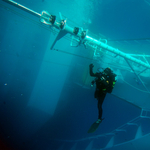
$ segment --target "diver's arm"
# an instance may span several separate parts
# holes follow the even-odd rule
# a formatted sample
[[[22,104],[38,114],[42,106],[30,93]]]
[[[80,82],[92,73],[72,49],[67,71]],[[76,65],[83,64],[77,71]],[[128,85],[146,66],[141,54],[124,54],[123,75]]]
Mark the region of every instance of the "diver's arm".
[[[93,73],[93,69],[94,65],[92,64],[89,65],[90,76],[95,77],[97,77],[97,73]]]

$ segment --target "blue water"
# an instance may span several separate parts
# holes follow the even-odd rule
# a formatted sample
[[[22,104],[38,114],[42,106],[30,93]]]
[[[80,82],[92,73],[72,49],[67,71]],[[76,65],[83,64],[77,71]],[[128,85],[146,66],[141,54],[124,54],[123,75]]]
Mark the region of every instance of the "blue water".
[[[0,79],[0,149],[5,150],[84,150],[97,150],[101,148],[105,148],[112,136],[106,134],[111,132],[135,118],[139,116],[141,112],[140,108],[113,95],[108,94],[103,104],[103,120],[96,132],[89,134],[87,132],[92,123],[96,121],[98,116],[97,101],[94,97],[94,87],[90,89],[88,69],[90,63],[97,63],[89,58],[91,52],[86,49],[82,46],[77,48],[70,47],[70,41],[61,38],[54,48],[59,50],[49,50],[55,38],[57,30],[48,27],[39,22],[38,18],[2,1],[0,3]],[[59,11],[68,19],[68,23],[72,26],[79,26],[88,29],[92,33],[98,36],[103,35],[109,42],[126,39],[124,40],[131,42],[135,39],[142,45],[145,39],[150,38],[150,2],[141,0],[102,0],[84,1],[74,0],[70,1],[66,0],[58,0],[54,1],[42,0],[17,0],[17,2],[40,13],[43,9],[59,17]],[[137,131],[137,126],[132,125],[125,131],[116,133],[114,144],[120,144],[134,139]],[[143,135],[149,133],[149,121],[145,120],[137,123],[143,125]],[[134,49],[132,44],[131,46],[133,49],[132,53],[136,52],[149,54],[148,50],[149,45],[143,49]],[[128,46],[127,53],[131,50],[129,45],[122,43],[120,47],[124,50]],[[120,92],[121,87],[123,83],[118,83],[118,91]],[[122,93],[133,95],[126,89]],[[132,83],[136,79],[132,76]]]

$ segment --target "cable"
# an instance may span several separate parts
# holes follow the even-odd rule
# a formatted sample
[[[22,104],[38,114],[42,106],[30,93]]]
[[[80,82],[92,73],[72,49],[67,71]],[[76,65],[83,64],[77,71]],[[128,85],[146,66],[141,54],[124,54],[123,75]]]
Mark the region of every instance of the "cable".
[[[42,25],[38,22],[28,17],[27,17],[24,15],[12,9],[1,4],[0,3],[0,7],[4,8],[4,9],[8,10],[13,13],[25,19],[30,21],[35,24],[49,31],[51,31],[57,33],[58,33],[58,32],[46,27]],[[68,52],[62,51],[63,50],[54,49],[54,50],[64,53],[71,55],[72,55],[86,59],[93,60],[95,59],[91,58],[90,58],[82,56]],[[107,40],[110,41],[128,41],[143,40],[150,40],[150,38],[142,38],[140,39],[127,39],[111,40]],[[149,93],[150,93],[150,92],[144,91],[137,88],[133,86],[127,82],[122,79],[125,83],[134,88],[142,92]],[[66,39],[70,41],[70,37],[65,36],[65,40]],[[53,63],[55,62],[43,61],[46,62]],[[104,62],[103,63],[111,65],[108,63]],[[106,56],[104,57],[108,58],[110,57]],[[108,55],[111,57],[112,57],[111,55],[107,54]],[[39,60],[37,59],[32,59],[35,60]],[[59,63],[55,63],[55,64],[59,64],[60,65]],[[103,51],[102,53],[104,53]],[[42,61],[41,59],[40,61]],[[97,61],[96,59],[95,61]],[[129,71],[128,69],[127,71]]]
[[[41,23],[34,20],[16,11],[4,5],[0,4],[0,7],[6,9],[6,10],[11,12],[29,21],[30,21],[35,24],[49,31],[51,31],[51,29],[41,25]]]
[[[2,4],[0,4],[0,7],[6,9],[6,10],[11,12],[25,19],[26,20],[27,20],[37,25],[42,28],[47,30],[56,34],[56,33],[60,32],[56,30],[52,30],[54,29],[49,27],[50,26],[44,26],[44,24],[41,24],[41,23],[34,20],[29,17],[26,16],[8,7]],[[67,34],[66,36],[64,36],[65,39],[70,41],[70,36],[69,38]]]
[[[124,82],[133,88],[135,88],[135,89],[145,93],[149,93],[150,95],[150,92],[142,90],[138,88],[137,88],[129,83],[122,79],[123,83]]]
[[[52,49],[59,52],[66,53],[66,54],[73,55],[73,56],[81,57],[81,58],[89,59],[89,60],[94,60],[93,58],[89,58],[84,56],[78,55],[77,54],[73,54],[74,53],[66,52],[66,51],[63,51],[59,49]],[[96,61],[96,60],[95,61]]]
[[[65,53],[71,55],[72,55],[83,58],[92,60],[94,59],[82,56],[68,52],[62,51],[63,50],[53,49],[59,52]],[[150,95],[150,92],[142,90],[138,88],[137,88],[129,83],[122,79],[125,83],[134,88],[137,90],[138,90],[145,93],[149,93]],[[104,62],[106,63],[104,64],[110,64],[108,63]],[[112,64],[111,63],[111,65],[112,65]],[[127,70],[126,69],[126,71],[127,71]]]
[[[112,40],[106,39],[109,41],[141,41],[150,40],[150,38],[140,38],[136,39],[116,39]]]
[[[62,53],[65,53],[70,55],[77,56],[77,57],[84,58],[84,59],[89,59],[89,60],[92,60],[97,62],[97,60],[93,59],[94,58],[84,57],[85,56],[77,55],[77,54],[73,54],[73,53],[67,52],[59,49],[52,49],[56,51],[57,51]],[[123,65],[121,67],[120,66],[114,65],[110,63],[108,63],[101,60],[100,60],[100,62],[104,63],[104,64],[108,64],[109,66],[113,66],[114,68],[120,69],[120,70],[124,70],[124,71],[131,71],[131,69],[130,68],[125,68],[125,64],[123,68]],[[106,56],[107,57],[107,56]],[[124,69],[123,69],[124,68]]]

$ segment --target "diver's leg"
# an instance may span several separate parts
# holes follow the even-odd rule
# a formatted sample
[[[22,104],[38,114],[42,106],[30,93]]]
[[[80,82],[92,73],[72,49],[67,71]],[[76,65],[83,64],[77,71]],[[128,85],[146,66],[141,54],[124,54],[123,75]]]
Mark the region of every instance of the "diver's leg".
[[[98,108],[99,114],[98,119],[102,120],[102,114],[103,112],[102,105],[106,95],[107,94],[103,93],[97,98],[98,100]]]
[[[99,116],[97,121],[93,123],[88,131],[88,133],[92,133],[96,131],[102,121],[102,104],[105,98],[106,94],[104,93],[99,93],[99,92],[97,89],[95,93],[95,98],[97,98],[98,102],[98,104]]]

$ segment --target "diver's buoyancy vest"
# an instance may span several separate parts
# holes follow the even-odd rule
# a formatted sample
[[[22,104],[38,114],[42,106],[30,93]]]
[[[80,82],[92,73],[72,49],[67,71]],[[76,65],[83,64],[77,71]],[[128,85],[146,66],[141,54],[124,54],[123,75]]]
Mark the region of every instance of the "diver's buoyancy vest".
[[[100,77],[97,78],[97,87],[103,91],[104,92],[106,92],[111,93],[116,82],[116,78],[115,80],[116,74],[112,73],[111,76],[106,75],[102,74],[101,73]]]
[[[111,93],[113,89],[116,82],[116,77],[115,79],[116,75],[117,74],[112,73],[110,77],[110,83],[108,87],[107,88],[107,92],[110,93]]]

